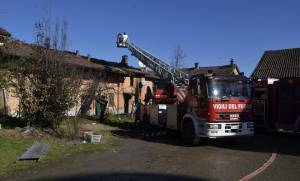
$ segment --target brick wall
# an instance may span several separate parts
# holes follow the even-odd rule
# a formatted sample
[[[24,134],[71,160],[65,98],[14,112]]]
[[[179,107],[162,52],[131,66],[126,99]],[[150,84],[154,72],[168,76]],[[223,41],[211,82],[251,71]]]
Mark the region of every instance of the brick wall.
[[[141,101],[143,102],[145,98],[146,89],[148,85],[152,91],[153,82],[149,80],[145,80],[144,78],[129,77],[125,77],[121,79],[111,79],[104,82],[96,82],[96,87],[98,90],[102,88],[101,95],[105,97],[108,102],[106,112],[113,114],[122,114],[126,112],[130,114],[135,105],[137,99],[138,101],[138,94]],[[89,115],[96,115],[96,98],[93,96],[95,92],[91,91],[90,93],[91,95],[86,94],[91,87],[94,86],[95,81],[89,80],[84,80],[81,87],[82,93],[78,96],[80,97],[78,101],[74,107],[68,111],[67,115],[73,116],[75,115],[83,109],[84,109],[84,114]],[[8,114],[12,116],[16,116],[19,109],[19,101],[15,94],[13,89],[9,89],[4,91],[5,95]],[[140,89],[139,86],[140,82],[144,82],[144,86]],[[84,98],[85,96],[89,96],[93,99]],[[0,102],[2,99],[0,93]]]

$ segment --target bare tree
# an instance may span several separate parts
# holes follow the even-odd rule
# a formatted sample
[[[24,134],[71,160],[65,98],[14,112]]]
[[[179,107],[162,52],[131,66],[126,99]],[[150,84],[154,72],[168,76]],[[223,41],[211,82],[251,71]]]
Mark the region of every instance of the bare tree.
[[[174,53],[172,59],[171,65],[172,65],[177,68],[180,68],[181,67],[183,63],[185,58],[187,57],[186,53],[184,53],[184,52],[180,46],[177,46],[174,51]]]
[[[12,40],[5,42],[5,47],[1,47],[5,53],[0,55],[5,57],[1,60],[7,60],[8,70],[12,73],[8,75],[10,84],[13,88],[20,101],[19,116],[30,125],[57,129],[62,120],[66,120],[69,128],[66,136],[73,138],[78,138],[79,127],[76,117],[90,108],[92,101],[107,96],[105,92],[113,90],[110,86],[105,83],[108,75],[106,72],[73,64],[70,58],[80,58],[71,55],[65,52],[67,45],[67,20],[61,23],[57,20],[52,29],[50,25],[51,21],[42,20],[35,23],[35,45]],[[0,88],[4,87],[7,81],[1,75],[0,79]],[[90,85],[84,85],[86,89],[82,89],[84,80],[89,80]],[[74,117],[66,116],[75,109],[75,114],[71,113]],[[15,55],[16,49],[22,56]],[[0,68],[5,65],[5,62],[1,62]],[[79,110],[75,107],[80,106]]]
[[[62,27],[57,21],[54,32],[51,31],[51,23],[50,18],[46,20],[40,21],[35,24],[36,36],[36,45],[31,47],[26,51],[30,51],[29,56],[23,57],[19,61],[17,66],[13,70],[16,83],[15,85],[20,102],[21,112],[22,117],[27,120],[29,124],[37,126],[46,127],[56,129],[67,113],[78,101],[78,95],[82,80],[81,77],[83,70],[71,64],[66,63],[65,53],[63,51],[67,44],[67,24],[64,20]],[[59,37],[60,30],[61,28],[61,37]]]

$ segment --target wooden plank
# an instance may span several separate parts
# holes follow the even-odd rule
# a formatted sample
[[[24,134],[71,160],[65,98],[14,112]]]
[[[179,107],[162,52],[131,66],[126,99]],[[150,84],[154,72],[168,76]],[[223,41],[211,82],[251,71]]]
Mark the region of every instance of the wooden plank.
[[[42,157],[48,150],[50,147],[50,145],[46,143],[35,142],[26,152],[24,152],[18,160],[34,160],[39,161]]]

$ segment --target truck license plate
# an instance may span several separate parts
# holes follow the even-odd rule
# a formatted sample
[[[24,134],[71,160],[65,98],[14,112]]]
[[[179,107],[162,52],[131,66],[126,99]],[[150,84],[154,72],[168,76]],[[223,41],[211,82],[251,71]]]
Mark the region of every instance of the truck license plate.
[[[230,114],[230,120],[238,120],[239,118],[239,114]]]

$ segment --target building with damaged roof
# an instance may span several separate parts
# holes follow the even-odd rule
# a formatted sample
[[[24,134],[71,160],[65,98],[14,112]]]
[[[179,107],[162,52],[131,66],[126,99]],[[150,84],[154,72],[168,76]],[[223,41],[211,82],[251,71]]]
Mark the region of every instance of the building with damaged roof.
[[[75,104],[77,105],[69,111],[69,115],[74,115],[78,113],[90,115],[98,115],[102,111],[99,105],[100,103],[99,97],[108,101],[107,106],[107,112],[115,114],[130,114],[134,109],[136,103],[139,99],[143,102],[147,86],[148,87],[153,88],[153,80],[159,79],[155,74],[146,72],[141,69],[135,68],[128,65],[128,56],[123,56],[120,62],[109,61],[92,57],[89,55],[86,56],[80,55],[79,51],[59,51],[60,55],[60,61],[63,63],[82,70],[87,75],[81,87],[85,92],[89,92],[90,95],[82,95],[81,101]],[[9,32],[8,32],[2,28],[0,30],[0,61],[1,65],[0,70],[5,69],[5,65],[9,65],[15,63],[16,60],[29,56],[34,53],[34,47],[38,46],[35,44],[30,44],[13,38]],[[15,93],[12,88],[7,88],[0,91],[0,111],[2,114],[17,115],[19,111],[19,101]],[[96,87],[97,91],[101,91],[101,96],[95,96],[96,91],[87,91],[92,87]],[[98,77],[98,81],[94,81],[88,77],[89,72]],[[57,53],[56,50],[50,50],[50,53]]]

